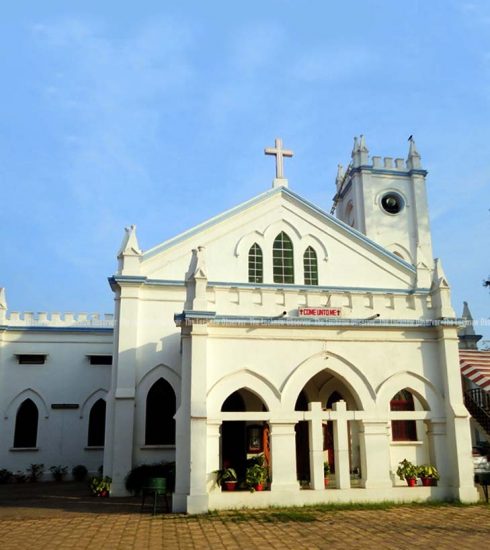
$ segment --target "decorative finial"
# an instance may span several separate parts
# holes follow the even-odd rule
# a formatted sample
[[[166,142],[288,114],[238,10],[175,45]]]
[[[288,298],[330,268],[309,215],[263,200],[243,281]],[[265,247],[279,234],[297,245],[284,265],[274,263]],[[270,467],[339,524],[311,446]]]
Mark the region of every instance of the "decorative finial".
[[[206,249],[202,246],[198,246],[197,249],[193,249],[189,268],[185,276],[186,292],[186,300],[184,309],[189,310],[193,310],[206,311],[208,308],[207,293],[206,294],[207,284]]]
[[[407,167],[409,170],[416,169],[421,169],[421,157],[416,147],[415,141],[412,135],[408,138],[409,144],[409,149],[407,161]]]
[[[7,310],[7,305],[5,288],[0,288],[0,310]]]
[[[352,148],[352,150],[351,157],[354,158],[355,154],[358,152],[359,148],[358,139],[356,135],[354,138],[353,150]]]
[[[369,152],[366,146],[365,137],[361,134],[359,140],[356,136],[354,139],[354,144],[351,156],[352,158],[352,163],[353,167],[357,167],[364,166],[368,164],[368,154]]]
[[[140,249],[136,235],[136,225],[132,225],[125,228],[125,234],[117,256],[118,260],[118,274],[135,275],[139,274],[140,268],[140,264],[142,253]]]
[[[122,256],[135,255],[141,255],[141,251],[137,240],[136,231],[136,225],[131,225],[125,228],[125,233],[120,249],[118,253],[118,258]]]
[[[338,164],[338,167],[336,179],[336,185],[337,189],[339,189],[343,181],[344,177],[344,171],[343,166],[342,164]]]
[[[359,149],[360,152],[367,153],[369,152],[367,148],[364,135],[361,134],[360,136]]]
[[[284,157],[293,157],[293,151],[289,150],[282,149],[283,144],[281,138],[275,138],[275,147],[271,148],[265,148],[263,152],[267,155],[274,155],[276,158],[276,176],[273,182],[273,188],[281,186],[288,187],[288,180],[284,176]]]

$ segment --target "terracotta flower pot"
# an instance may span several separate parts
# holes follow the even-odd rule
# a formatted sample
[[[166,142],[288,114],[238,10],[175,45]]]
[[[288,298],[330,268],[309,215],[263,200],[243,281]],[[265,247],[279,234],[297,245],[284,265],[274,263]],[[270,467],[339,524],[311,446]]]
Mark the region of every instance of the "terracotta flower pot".
[[[329,478],[324,478],[324,484],[325,488],[328,486],[329,482]]]
[[[224,490],[229,491],[234,491],[236,490],[237,482],[235,481],[225,481],[223,482]]]
[[[406,478],[407,485],[410,487],[415,487],[416,485],[416,479],[414,478]]]
[[[261,484],[256,484],[254,488],[255,488],[255,491],[262,491],[264,490],[264,486],[261,482]]]

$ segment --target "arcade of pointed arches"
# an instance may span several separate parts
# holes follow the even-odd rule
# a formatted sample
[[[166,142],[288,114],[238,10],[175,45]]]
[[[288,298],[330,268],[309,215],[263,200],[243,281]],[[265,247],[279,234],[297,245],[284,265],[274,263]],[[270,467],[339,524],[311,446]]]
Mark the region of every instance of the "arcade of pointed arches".
[[[403,452],[419,463],[436,463],[431,444],[431,421],[440,417],[441,398],[431,384],[419,375],[409,372],[398,373],[383,382],[376,392],[351,364],[349,378],[345,378],[346,362],[335,356],[326,354],[328,358],[335,359],[328,366],[318,365],[318,361],[305,361],[286,381],[280,393],[260,376],[249,370],[229,375],[215,384],[208,393],[208,402],[213,410],[208,412],[211,422],[221,422],[219,453],[219,467],[235,467],[239,477],[243,477],[248,460],[259,454],[264,456],[268,465],[273,487],[274,479],[274,430],[275,418],[288,416],[295,452],[289,459],[296,480],[303,487],[318,489],[318,475],[319,463],[312,462],[313,450],[322,451],[322,462],[328,464],[334,481],[330,487],[343,488],[365,486],[369,477],[369,470],[379,466],[369,462],[366,424],[370,424],[373,411],[378,411],[377,424],[384,424],[386,429],[386,450],[391,472],[384,472],[391,484],[399,484],[392,474]],[[316,438],[317,449],[310,448]],[[321,435],[314,435],[313,430],[321,430]],[[339,369],[337,363],[342,363],[343,369]],[[294,407],[290,407],[294,395]]]

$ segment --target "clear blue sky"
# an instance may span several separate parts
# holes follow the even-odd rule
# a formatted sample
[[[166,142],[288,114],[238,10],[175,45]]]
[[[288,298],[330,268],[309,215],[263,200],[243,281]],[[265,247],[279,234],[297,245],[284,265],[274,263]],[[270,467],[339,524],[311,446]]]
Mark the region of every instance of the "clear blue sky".
[[[209,1],[141,2],[45,2],[20,0],[3,5],[0,26],[0,143],[1,213],[0,286],[6,286],[9,309],[35,311],[112,311],[112,295],[106,280],[115,270],[115,257],[126,224],[137,223],[140,245],[146,249],[207,218],[271,187],[274,161],[262,152],[279,135],[296,154],[285,166],[292,190],[328,210],[331,205],[337,163],[349,161],[353,135],[365,134],[371,155],[406,157],[408,135],[414,134],[425,168],[429,169],[428,186],[435,254],[441,258],[453,290],[454,302],[460,314],[464,298],[469,301],[475,318],[489,318],[490,297],[481,282],[490,272],[488,245],[490,225],[490,2],[445,0],[396,2],[385,0],[340,2],[271,0],[239,2]]]

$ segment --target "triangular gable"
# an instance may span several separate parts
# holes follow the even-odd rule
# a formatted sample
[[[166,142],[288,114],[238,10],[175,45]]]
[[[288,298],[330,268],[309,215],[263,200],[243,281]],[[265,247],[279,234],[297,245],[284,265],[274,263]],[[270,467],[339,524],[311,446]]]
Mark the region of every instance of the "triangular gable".
[[[405,271],[415,273],[415,267],[343,222],[287,188],[281,187],[271,189],[220,214],[144,252],[142,258],[144,262],[172,248],[204,231],[246,211],[280,194],[297,205],[308,210],[326,222],[332,224],[343,233],[378,256],[383,256],[400,267]]]

